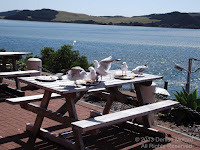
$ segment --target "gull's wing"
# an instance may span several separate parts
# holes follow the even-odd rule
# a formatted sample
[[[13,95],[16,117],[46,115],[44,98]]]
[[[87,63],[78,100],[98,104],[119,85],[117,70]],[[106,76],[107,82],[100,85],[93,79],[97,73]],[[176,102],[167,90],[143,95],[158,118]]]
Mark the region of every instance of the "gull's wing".
[[[100,67],[98,67],[107,71],[111,68],[111,63],[114,61],[119,61],[122,59],[112,59],[112,56],[110,56],[106,58],[102,60],[101,60],[99,64],[100,64]]]
[[[75,70],[79,71],[83,71],[84,69],[79,66],[74,66],[76,67],[73,67],[69,70],[74,70],[75,72]]]
[[[140,72],[143,72],[146,68],[138,68],[139,73]]]
[[[139,66],[134,69],[138,70],[138,72],[142,72],[148,67],[146,66]]]
[[[100,65],[99,69],[102,70],[102,69],[106,70],[106,71],[110,69],[112,60],[112,56],[110,56],[100,61]]]
[[[110,57],[104,58],[104,59],[99,62],[101,63],[102,62],[111,61],[112,57],[113,56],[108,56]]]

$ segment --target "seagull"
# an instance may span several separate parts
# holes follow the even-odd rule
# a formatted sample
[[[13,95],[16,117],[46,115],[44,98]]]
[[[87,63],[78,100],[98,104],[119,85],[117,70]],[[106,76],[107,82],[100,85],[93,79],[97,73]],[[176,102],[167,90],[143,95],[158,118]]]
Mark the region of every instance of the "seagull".
[[[126,71],[128,71],[128,67],[126,62],[123,62],[121,66],[122,74],[123,77],[123,73],[124,71],[126,76]]]
[[[103,75],[104,76],[108,75],[108,72],[111,67],[111,63],[114,61],[119,61],[122,59],[112,59],[112,56],[110,56],[100,61],[100,63],[96,60],[94,60],[94,67],[96,71],[97,74],[102,76],[101,77],[101,79]]]
[[[77,85],[76,80],[80,80],[84,79],[87,74],[85,70],[79,66],[75,66],[77,67],[72,67],[67,73],[67,78],[72,81],[75,81],[76,86]]]
[[[143,75],[142,74],[146,68],[147,68],[149,67],[145,64],[146,65],[138,66],[134,69],[133,68],[132,72],[139,75]]]
[[[92,66],[88,68],[90,72],[90,77],[91,81],[95,81],[97,77],[96,70],[95,71],[94,66],[93,68]]]
[[[73,45],[75,45],[76,41],[77,40],[74,40]]]

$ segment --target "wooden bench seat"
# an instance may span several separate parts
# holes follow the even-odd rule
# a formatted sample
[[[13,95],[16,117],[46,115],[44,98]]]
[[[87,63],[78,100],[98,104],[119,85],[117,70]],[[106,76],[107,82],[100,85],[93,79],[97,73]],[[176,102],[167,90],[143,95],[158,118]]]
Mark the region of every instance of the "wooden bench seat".
[[[6,99],[6,103],[7,102],[11,104],[15,104],[14,105],[16,104],[27,103],[41,100],[43,98],[43,94],[38,94],[40,95],[34,95],[21,97],[11,98]],[[98,89],[89,90],[88,93],[94,93],[102,91],[106,90],[104,89],[106,88],[102,88],[100,89],[96,90]],[[51,98],[57,98],[62,96],[60,94],[52,93],[51,96]]]
[[[39,95],[26,96],[22,97],[10,98],[6,99],[6,103],[7,102],[11,104],[18,104],[32,102],[41,100],[43,98],[43,94],[39,94]],[[56,98],[61,97],[61,95],[54,93],[52,93],[51,98]]]
[[[73,130],[76,142],[78,143],[79,147],[78,149],[84,149],[84,146],[81,134],[86,132],[89,131],[117,124],[122,123],[135,118],[145,116],[149,114],[154,113],[165,110],[169,109],[178,105],[180,103],[178,102],[177,102],[169,100],[164,100],[166,101],[157,102],[155,103],[129,109],[113,113],[95,117],[84,120],[78,121],[72,123]]]
[[[28,76],[33,75],[41,72],[37,70],[28,70],[26,71],[19,71],[5,72],[0,72],[0,78],[2,78],[9,77],[7,78],[12,77],[17,77]]]

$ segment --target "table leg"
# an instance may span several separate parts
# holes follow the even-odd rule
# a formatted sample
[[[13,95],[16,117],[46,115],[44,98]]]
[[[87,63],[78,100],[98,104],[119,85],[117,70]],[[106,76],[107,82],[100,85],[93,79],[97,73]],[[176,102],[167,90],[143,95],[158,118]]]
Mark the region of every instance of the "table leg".
[[[6,65],[8,58],[7,57],[3,57],[2,60],[2,71],[6,71]]]
[[[16,58],[14,57],[12,58],[13,70],[15,71],[19,70],[18,69],[16,62]]]
[[[130,104],[134,106],[138,106],[138,102],[136,100],[132,100],[128,99],[126,95],[122,94],[118,89],[118,87],[114,87],[110,88],[107,88],[107,90],[110,94],[110,100],[109,98],[104,109],[103,114],[109,113],[111,105],[112,105],[113,101],[122,102],[120,103],[126,104]]]
[[[29,139],[27,143],[27,148],[29,149],[33,149],[35,142],[37,136],[43,121],[44,117],[42,114],[38,114],[36,118],[32,132],[31,131]],[[51,92],[47,91],[45,91],[44,96],[41,102],[40,107],[47,108],[47,107],[49,103],[49,101],[51,97]]]
[[[67,112],[68,112],[67,107],[67,101],[55,112],[59,113],[63,115]],[[82,96],[86,93],[88,92],[83,91],[85,92],[80,92],[80,95],[73,99],[75,105],[77,103],[78,101],[79,100],[80,100]]]
[[[69,94],[65,95],[66,102],[67,110],[69,114],[69,117],[71,117],[75,119],[76,120],[78,120],[77,114],[75,106],[75,101],[74,100],[76,96],[74,92],[73,94]]]
[[[111,88],[108,88],[107,91],[110,92],[110,96],[108,97],[107,95],[107,101],[105,106],[103,110],[103,115],[106,114],[108,114],[109,113],[113,102],[115,98],[112,92],[110,91],[112,91]]]
[[[16,58],[14,57],[12,58],[13,70],[15,71],[19,70],[18,69],[16,62]],[[15,77],[16,87],[18,90],[21,90],[20,83],[17,77]]]
[[[143,96],[143,92],[141,86],[141,84],[134,84],[135,89],[136,93],[136,94],[138,101],[139,106],[141,106],[145,104],[145,101]],[[143,116],[142,119],[143,122],[145,127],[149,128],[150,127],[150,123],[148,115],[147,116]]]

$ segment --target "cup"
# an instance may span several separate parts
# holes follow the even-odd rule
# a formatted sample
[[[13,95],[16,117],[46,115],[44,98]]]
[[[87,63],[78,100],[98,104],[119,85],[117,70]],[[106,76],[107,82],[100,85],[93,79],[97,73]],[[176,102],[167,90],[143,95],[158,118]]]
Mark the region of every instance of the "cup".
[[[63,73],[57,73],[56,75],[60,81],[61,79],[62,81],[63,77],[62,79]]]

